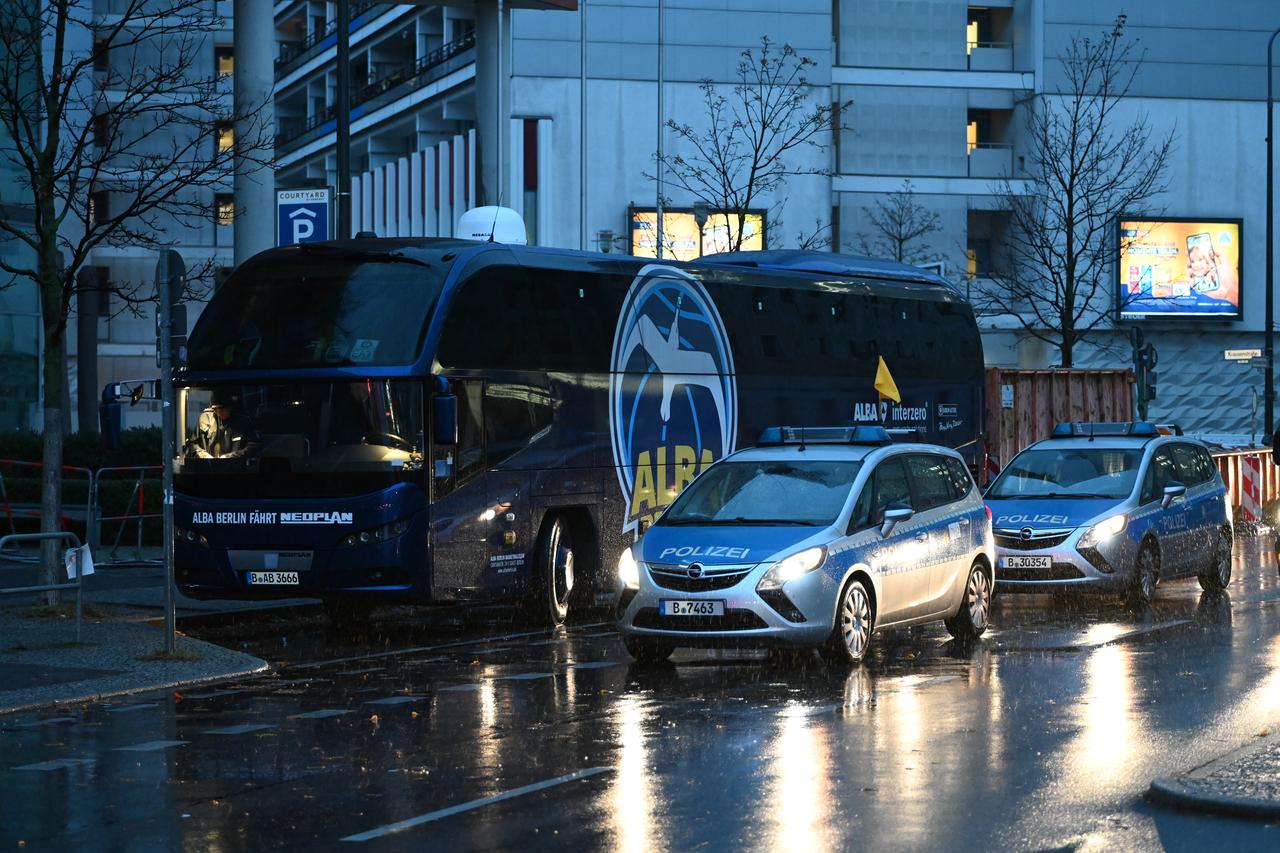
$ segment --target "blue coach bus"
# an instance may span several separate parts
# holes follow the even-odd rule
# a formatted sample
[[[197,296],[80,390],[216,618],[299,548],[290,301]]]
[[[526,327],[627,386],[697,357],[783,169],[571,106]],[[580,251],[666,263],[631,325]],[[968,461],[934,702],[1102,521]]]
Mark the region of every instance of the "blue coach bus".
[[[971,308],[944,280],[914,267],[824,253],[762,252],[721,255],[686,263],[457,240],[385,238],[332,242],[269,250],[242,264],[211,299],[190,337],[187,363],[177,376],[179,453],[175,463],[175,572],[185,595],[209,598],[318,596],[336,608],[387,601],[450,602],[524,600],[541,620],[557,624],[574,607],[613,594],[612,571],[619,554],[701,470],[738,447],[753,444],[764,426],[874,423],[905,429],[979,459],[983,358]],[[872,385],[882,356],[903,396],[900,403],[882,402]]]

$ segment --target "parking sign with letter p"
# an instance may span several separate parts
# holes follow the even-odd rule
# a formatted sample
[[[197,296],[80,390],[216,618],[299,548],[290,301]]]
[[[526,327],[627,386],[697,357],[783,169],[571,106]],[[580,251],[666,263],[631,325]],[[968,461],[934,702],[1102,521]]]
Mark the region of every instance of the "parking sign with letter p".
[[[330,192],[328,188],[277,191],[277,245],[281,246],[329,240]]]

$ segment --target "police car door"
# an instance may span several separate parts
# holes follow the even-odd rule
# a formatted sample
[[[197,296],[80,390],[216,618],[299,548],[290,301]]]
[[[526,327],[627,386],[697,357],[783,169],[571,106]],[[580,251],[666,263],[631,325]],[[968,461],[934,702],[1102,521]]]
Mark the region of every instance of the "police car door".
[[[1161,564],[1160,573],[1162,577],[1172,577],[1184,573],[1192,563],[1192,558],[1187,553],[1190,524],[1187,515],[1186,496],[1175,499],[1168,508],[1162,508],[1161,504],[1164,488],[1170,483],[1182,481],[1170,445],[1165,445],[1156,450],[1150,460],[1145,478],[1141,500],[1145,514],[1149,513],[1153,530],[1158,540]]]
[[[967,530],[962,535],[960,521],[966,514],[957,502],[956,488],[947,465],[947,457],[931,454],[912,454],[906,458],[916,507],[916,518],[920,523],[915,539],[921,545],[918,562],[928,566],[929,586],[917,609],[921,615],[942,612],[950,590],[956,585],[956,576],[967,568],[964,562],[967,551],[961,544],[962,536],[967,539]]]
[[[912,518],[895,526],[888,537],[878,538],[877,544],[873,545],[870,563],[880,576],[881,584],[877,620],[881,625],[913,618],[921,612],[927,599],[929,586],[929,565],[918,559],[923,541],[927,541],[926,523],[917,512]],[[879,462],[867,487],[872,489],[870,523],[877,528],[882,523],[885,509],[892,504],[901,503],[914,506],[910,484],[903,456],[896,455]]]
[[[1188,525],[1186,545],[1190,562],[1188,570],[1207,566],[1216,554],[1218,540],[1211,510],[1216,503],[1217,491],[1211,479],[1211,472],[1203,468],[1195,446],[1188,444],[1175,444],[1172,448],[1180,479],[1187,487],[1185,499],[1185,510]]]

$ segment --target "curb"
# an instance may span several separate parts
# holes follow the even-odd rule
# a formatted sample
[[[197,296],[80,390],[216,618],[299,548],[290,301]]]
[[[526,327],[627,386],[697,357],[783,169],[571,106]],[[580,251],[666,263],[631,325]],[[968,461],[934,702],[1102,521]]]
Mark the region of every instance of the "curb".
[[[1235,816],[1270,819],[1280,817],[1280,801],[1243,798],[1201,791],[1179,779],[1157,778],[1151,782],[1147,797],[1152,802],[1182,809]]]
[[[1206,789],[1215,771],[1230,767],[1280,743],[1273,737],[1260,737],[1176,777],[1157,777],[1150,783],[1146,799],[1153,803],[1189,811],[1269,820],[1280,818],[1280,799],[1267,799],[1239,796]]]
[[[96,702],[110,698],[201,685],[253,675],[260,675],[272,671],[273,667],[265,661],[256,659],[259,665],[251,668],[234,670],[215,674],[137,686],[102,692],[90,693],[74,697],[0,708],[0,717],[7,715],[48,708]]]

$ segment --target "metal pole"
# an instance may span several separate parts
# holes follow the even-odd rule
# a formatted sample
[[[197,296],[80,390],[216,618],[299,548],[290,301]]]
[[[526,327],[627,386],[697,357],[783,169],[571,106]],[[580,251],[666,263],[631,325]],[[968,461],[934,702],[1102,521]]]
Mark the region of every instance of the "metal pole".
[[[165,248],[160,251],[157,280],[160,334],[159,347],[161,400],[163,483],[162,499],[164,564],[165,568],[165,634],[164,649],[166,654],[172,654],[175,648],[174,545],[173,492],[173,447],[174,443],[171,310],[172,296],[170,286],[172,250]]]
[[[658,22],[657,33],[657,154],[656,175],[657,179],[656,218],[656,257],[661,260],[664,255],[663,189],[664,171],[664,149],[663,144],[664,132],[664,16],[665,7],[663,0],[658,0],[657,5]]]
[[[588,103],[587,98],[587,0],[583,0],[579,3],[580,15],[580,249],[586,252],[588,245],[587,190],[587,129],[588,125],[587,116]]]
[[[337,197],[338,207],[337,236],[340,240],[352,238],[350,152],[350,17],[349,0],[336,0],[336,85],[335,98]]]
[[[497,40],[496,109],[497,117],[496,128],[498,133],[497,146],[497,163],[498,205],[502,205],[506,187],[503,174],[504,154],[506,137],[512,131],[506,119],[506,110],[503,102],[504,88],[504,71],[505,29],[503,25],[504,7],[504,0],[498,0],[497,9]]]
[[[1264,414],[1266,438],[1270,442],[1275,430],[1274,415],[1275,393],[1274,370],[1274,293],[1273,270],[1274,242],[1274,190],[1273,135],[1272,54],[1275,41],[1280,34],[1279,28],[1270,37],[1267,50],[1267,79],[1266,140],[1267,144],[1266,191],[1266,257],[1265,338],[1264,343],[1266,368],[1264,399]]]

